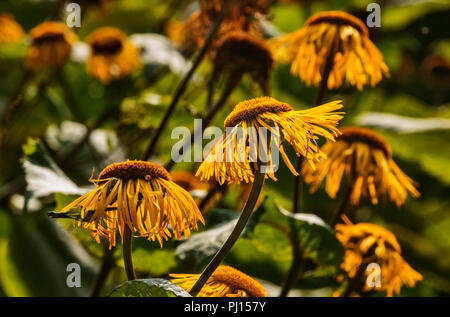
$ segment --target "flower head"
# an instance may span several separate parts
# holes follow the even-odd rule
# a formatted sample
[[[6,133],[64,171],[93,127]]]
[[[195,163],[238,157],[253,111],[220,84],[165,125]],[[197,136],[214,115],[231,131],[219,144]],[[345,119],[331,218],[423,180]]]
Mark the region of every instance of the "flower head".
[[[255,166],[251,163],[260,162],[264,163],[266,177],[276,180],[274,173],[276,167],[272,159],[273,150],[279,151],[284,162],[294,175],[299,175],[286,155],[282,143],[285,139],[294,149],[297,156],[304,156],[309,163],[314,167],[314,163],[324,156],[317,143],[318,136],[322,136],[333,142],[340,131],[335,127],[342,117],[340,112],[332,112],[343,107],[340,101],[335,101],[303,111],[296,111],[289,105],[270,97],[259,97],[239,103],[226,119],[225,124],[226,132],[213,148],[205,160],[198,169],[197,174],[202,179],[209,179],[214,176],[219,183],[230,182],[253,182]]]
[[[137,50],[124,33],[119,29],[111,27],[103,27],[94,31],[88,36],[87,41],[91,48],[91,52],[87,62],[87,69],[90,75],[98,79],[104,84],[109,84],[111,81],[128,76],[136,70],[139,65],[139,55]]]
[[[297,31],[274,40],[273,48],[279,58],[291,62],[291,73],[297,75],[309,85],[318,86],[330,55],[332,65],[327,84],[328,89],[338,88],[345,83],[354,86],[361,90],[364,85],[374,86],[381,80],[383,75],[388,76],[388,68],[384,62],[381,54],[369,38],[369,33],[364,23],[357,18],[347,13],[340,11],[329,11],[316,14],[307,20],[304,27]]]
[[[51,22],[44,22],[30,30],[30,35],[32,43],[28,50],[25,62],[25,65],[28,70],[36,70],[44,68],[61,68],[70,56],[72,45],[76,38],[76,36],[63,22]]]
[[[264,288],[256,281],[249,276],[229,266],[221,265],[215,271],[208,280],[198,295],[200,297],[266,297],[267,294]],[[189,291],[198,279],[201,274],[169,274],[173,277],[172,282],[178,285],[187,291]]]
[[[415,198],[421,196],[414,185],[414,181],[402,172],[392,158],[391,150],[386,141],[372,130],[356,127],[345,127],[341,129],[342,135],[333,143],[329,142],[322,146],[322,150],[328,157],[317,164],[315,171],[305,164],[303,168],[305,182],[311,184],[311,192],[315,192],[326,177],[325,188],[330,197],[335,198],[340,186],[341,180],[344,175],[352,188],[350,200],[353,205],[358,205],[361,196],[367,197],[371,199],[372,204],[377,204],[380,197],[387,197],[398,206],[402,205],[406,198],[408,193]]]
[[[157,239],[162,247],[163,240],[167,240],[172,235],[169,230],[169,226],[175,238],[180,239],[183,233],[186,238],[190,233],[191,229],[197,229],[197,221],[205,222],[193,199],[183,188],[171,181],[168,172],[162,167],[153,163],[141,161],[127,161],[109,165],[102,171],[97,179],[89,180],[97,185],[96,189],[82,196],[64,208],[61,212],[76,209],[81,209],[81,219],[78,223],[85,228],[89,227],[91,235],[98,243],[101,236],[109,240],[110,247],[115,246],[116,242],[115,236],[117,227],[122,236],[125,226],[129,226],[130,230],[153,241]]]
[[[221,38],[230,32],[237,31],[242,31],[247,32],[256,37],[262,37],[263,32],[261,27],[256,21],[255,16],[267,12],[269,5],[269,1],[265,0],[238,0],[226,1],[225,7],[222,1],[212,0],[203,0],[199,2],[201,10],[194,12],[184,23],[171,20],[167,26],[167,33],[170,39],[181,46],[181,50],[188,54],[192,53],[197,49],[202,46],[210,25],[212,24],[216,16],[225,8],[224,18],[215,37],[220,40],[213,39],[209,53],[213,56]]]
[[[394,235],[389,231],[379,226],[369,223],[363,223],[353,224],[346,218],[344,218],[345,224],[340,224],[336,225],[336,236],[345,248],[345,253],[344,260],[341,266],[352,279],[362,267],[372,263],[376,263],[380,266],[381,282],[375,289],[381,291],[386,291],[388,296],[392,296],[394,293],[399,294],[402,286],[413,287],[417,281],[422,280],[422,275],[414,270],[409,265],[401,256],[401,249]],[[365,272],[365,276],[371,273],[363,268]],[[367,289],[367,285],[363,286]]]
[[[230,77],[230,80],[239,80],[244,73],[248,73],[261,87],[263,91],[268,92],[269,88],[269,81],[270,71],[273,65],[273,60],[271,52],[263,41],[243,31],[232,31],[223,36],[218,42],[216,52],[214,59],[214,76],[225,73]]]
[[[7,13],[0,13],[0,43],[9,43],[18,42],[22,40],[24,36],[24,32],[21,26],[16,22],[11,14]]]

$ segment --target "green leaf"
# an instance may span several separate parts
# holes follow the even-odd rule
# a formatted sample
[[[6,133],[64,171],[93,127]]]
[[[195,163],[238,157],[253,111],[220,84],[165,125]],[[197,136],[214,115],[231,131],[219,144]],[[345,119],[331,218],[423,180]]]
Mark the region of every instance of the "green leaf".
[[[381,24],[385,30],[397,30],[406,27],[410,23],[415,20],[432,12],[448,10],[450,8],[450,4],[445,0],[435,0],[433,1],[408,1],[404,4],[388,6],[383,7],[383,10],[381,16],[382,20]]]
[[[333,229],[329,226],[319,217],[313,214],[299,213],[295,214],[291,213],[280,206],[268,195],[262,204],[255,212],[255,216],[259,218],[258,226],[265,223],[273,226],[279,228],[285,232],[289,232],[287,228],[287,221],[288,217],[295,219],[300,243],[305,252],[305,256],[318,264],[325,265],[340,265],[344,252],[343,248],[335,236]],[[272,249],[272,245],[267,241],[267,248]]]
[[[235,211],[218,208],[213,210],[208,219],[210,223],[218,223],[215,225],[203,232],[191,235],[188,239],[177,247],[174,255],[186,265],[195,267],[199,267],[213,256],[222,246],[230,235],[236,224],[240,215],[241,214]],[[252,216],[241,235],[245,237],[248,231],[254,227],[254,220]]]
[[[191,236],[184,242],[177,247],[175,253],[176,257],[187,265],[196,267],[205,262],[217,252],[222,246],[231,233],[236,224],[237,220],[230,220],[222,223],[208,230]]]
[[[173,250],[163,249],[155,249],[139,248],[135,248],[132,253],[133,259],[133,264],[136,271],[148,272],[152,276],[162,276],[167,274],[171,272],[175,268],[177,264]],[[123,261],[120,261],[119,265],[122,266]],[[144,241],[148,244],[148,240]]]
[[[157,279],[139,279],[127,282],[119,286],[111,292],[110,297],[192,297],[185,290],[167,280],[163,279],[155,278]]]
[[[39,140],[29,138],[27,143],[23,147],[25,156],[22,160],[22,164],[25,171],[25,176],[27,184],[27,190],[31,192],[33,197],[44,197],[54,193],[60,193],[76,195],[81,195],[89,191],[89,189],[79,187],[69,179],[53,160],[45,148]]]
[[[450,148],[449,144],[450,136],[450,130],[445,131],[431,131],[416,133],[404,134],[400,134],[384,131],[380,133],[387,141],[393,149],[394,155],[400,157],[401,159],[419,164],[423,170],[439,180],[446,185],[450,185],[450,173],[442,172],[450,169],[450,163],[448,159],[450,156]]]
[[[0,283],[6,296],[88,296],[98,269],[96,263],[83,247],[79,244],[56,222],[39,213],[34,213],[29,215],[19,216],[9,216],[9,227],[7,235],[0,236]],[[80,277],[81,287],[68,287],[66,281],[70,272],[65,271],[70,263],[76,263],[80,265]]]

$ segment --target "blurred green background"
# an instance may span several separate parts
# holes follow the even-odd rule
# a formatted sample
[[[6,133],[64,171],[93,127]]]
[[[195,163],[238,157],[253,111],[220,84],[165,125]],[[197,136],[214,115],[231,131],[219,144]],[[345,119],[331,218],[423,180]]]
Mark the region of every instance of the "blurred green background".
[[[83,229],[73,230],[72,221],[48,219],[46,212],[59,209],[74,198],[79,186],[86,186],[93,167],[98,171],[111,162],[140,157],[180,78],[180,71],[173,65],[188,62],[182,55],[171,55],[176,49],[155,44],[155,33],[164,36],[168,20],[184,20],[198,5],[195,1],[157,0],[113,0],[103,9],[91,7],[83,11],[81,28],[73,28],[81,41],[95,28],[106,25],[116,26],[129,34],[154,34],[143,40],[146,51],[162,50],[167,59],[151,56],[144,59],[142,68],[130,78],[106,87],[87,75],[84,60],[75,54],[63,69],[63,83],[43,72],[35,76],[24,92],[24,100],[14,115],[6,143],[0,155],[0,296],[88,296],[103,257],[103,246],[95,244]],[[370,29],[370,38],[383,54],[391,75],[374,88],[366,87],[361,92],[353,88],[345,88],[327,93],[326,100],[342,99],[346,115],[341,125],[359,125],[373,128],[386,138],[393,150],[394,159],[404,172],[419,183],[420,199],[409,199],[400,209],[389,203],[373,206],[364,200],[356,214],[358,221],[376,223],[393,231],[402,247],[402,255],[411,266],[423,275],[423,280],[411,289],[403,287],[401,296],[450,296],[450,34],[448,26],[450,11],[450,1],[386,1],[381,2],[382,27]],[[291,261],[291,250],[287,236],[269,222],[288,229],[286,221],[276,210],[275,203],[290,210],[293,177],[283,164],[278,173],[278,183],[268,182],[265,191],[268,197],[260,208],[261,218],[236,244],[225,262],[262,281],[273,295],[284,280]],[[166,277],[173,272],[199,272],[211,254],[201,252],[207,246],[179,248],[183,242],[170,241],[162,247],[142,239],[135,239],[133,254],[138,277]],[[310,296],[329,296],[339,286],[334,277],[340,263],[338,247],[324,237],[304,237],[311,250],[304,279],[297,284],[293,295]],[[305,1],[274,1],[268,16],[269,22],[280,34],[300,29],[311,14],[326,10],[344,10],[365,20],[368,1],[363,0]],[[211,73],[211,61],[204,61],[190,84],[160,142],[154,160],[163,164],[170,156],[170,148],[177,141],[170,138],[171,128],[178,126],[193,127],[192,118],[203,111],[207,96],[206,85]],[[0,47],[0,116],[4,114],[23,73],[23,62],[27,43]],[[316,91],[289,74],[289,65],[277,64],[271,75],[272,96],[299,109],[311,107]],[[58,13],[58,1],[0,1],[0,12],[10,12],[26,31]],[[54,163],[56,157],[82,135],[83,129],[108,108],[117,109],[117,116],[103,125],[84,147],[58,167]],[[240,187],[232,187],[216,209],[206,215],[207,229],[235,218]],[[303,210],[327,219],[339,202],[329,198],[322,189],[312,196],[304,186]],[[222,127],[224,118],[237,102],[259,96],[262,92],[249,78],[245,78],[213,124]],[[112,288],[126,280],[122,267],[121,252],[119,247],[114,254],[114,266],[102,294],[107,295]],[[66,265],[73,262],[82,266],[82,288],[66,287]],[[182,162],[176,169],[192,170],[196,165]],[[337,256],[326,257],[331,252]]]

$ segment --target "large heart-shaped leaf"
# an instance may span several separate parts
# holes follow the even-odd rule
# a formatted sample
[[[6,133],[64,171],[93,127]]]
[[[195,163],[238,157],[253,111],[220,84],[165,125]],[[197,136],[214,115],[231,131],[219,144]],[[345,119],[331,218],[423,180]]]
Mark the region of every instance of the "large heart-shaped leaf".
[[[157,278],[155,279],[140,279],[129,281],[119,286],[113,290],[109,296],[112,297],[192,297],[185,290],[169,281],[164,279]]]
[[[236,224],[241,213],[229,210],[216,208],[209,217],[209,223],[218,223],[204,232],[203,232],[192,235],[184,242],[177,247],[175,253],[176,257],[182,261],[186,265],[193,267],[197,267],[212,257],[222,246],[230,235]],[[254,225],[254,220],[252,216],[247,224],[241,236],[246,236],[247,231],[251,229]]]
[[[308,257],[320,264],[329,265],[339,265],[342,261],[344,250],[342,246],[335,236],[333,229],[319,217],[313,214],[299,213],[293,214],[277,205],[279,211],[284,215],[293,219],[295,219],[298,231],[299,241],[302,246],[307,257]]]
[[[65,230],[56,222],[39,213],[20,216],[8,216],[0,210],[1,220],[9,223],[7,230],[0,234],[0,283],[6,296],[89,296],[92,284],[98,271],[97,265],[92,258],[80,244]],[[75,271],[69,268],[72,263],[79,265],[79,287],[67,283],[70,274]]]
[[[222,246],[231,233],[236,224],[237,220],[231,220],[222,223],[208,230],[191,236],[184,242],[177,247],[175,253],[176,256],[187,265],[196,267],[201,264],[216,253]]]
[[[259,208],[255,211],[254,220],[254,230],[257,226],[268,225],[277,228],[285,233],[289,233],[288,218],[295,219],[300,243],[305,252],[305,256],[319,264],[326,265],[340,265],[344,252],[342,246],[336,238],[333,229],[329,226],[319,217],[313,214],[300,213],[294,214],[286,210],[277,204],[272,197],[267,196]],[[266,245],[267,249],[273,251],[271,243],[259,244],[260,248]],[[250,237],[251,230],[247,233]],[[285,240],[287,244],[290,240]]]
[[[33,139],[29,139],[27,144],[23,146],[25,155],[22,161],[23,167],[25,171],[25,176],[27,184],[27,190],[32,193],[32,197],[43,197],[55,193],[60,193],[74,195],[81,195],[89,191],[89,189],[79,187],[67,177],[50,156],[48,152],[39,140]]]

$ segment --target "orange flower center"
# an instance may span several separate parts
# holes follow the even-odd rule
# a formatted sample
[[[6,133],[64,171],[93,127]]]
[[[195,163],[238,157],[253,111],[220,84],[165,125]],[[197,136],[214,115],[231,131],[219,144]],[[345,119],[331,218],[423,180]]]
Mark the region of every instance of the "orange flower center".
[[[40,45],[46,42],[51,42],[55,43],[57,42],[61,42],[65,41],[65,38],[63,33],[55,32],[47,32],[33,39],[33,44],[38,45]]]
[[[368,129],[357,127],[345,127],[339,130],[343,133],[339,138],[344,140],[350,143],[355,142],[361,142],[367,144],[372,147],[379,149],[383,151],[387,157],[391,157],[391,151],[390,147],[384,139],[373,131]]]
[[[123,45],[121,39],[113,37],[105,37],[103,38],[99,38],[95,40],[96,41],[91,44],[94,54],[104,55],[112,55],[117,53],[121,51]]]
[[[269,97],[260,97],[241,102],[237,104],[235,108],[225,120],[225,127],[233,127],[243,121],[251,121],[253,120],[263,113],[268,112],[274,113],[292,111],[293,109],[291,106],[285,103],[282,103],[273,98]]]
[[[99,174],[99,179],[115,178],[124,179],[144,179],[148,176],[152,178],[162,178],[166,180],[170,180],[169,174],[164,168],[157,164],[149,162],[143,161],[128,161],[120,163],[115,163],[108,166]]]
[[[349,25],[353,27],[359,31],[359,32],[365,36],[368,36],[369,33],[367,28],[362,21],[354,16],[342,11],[328,11],[326,12],[321,12],[316,14],[311,17],[306,21],[306,25],[313,25],[321,23],[327,23],[339,25]]]
[[[220,71],[228,66],[235,66],[236,70],[242,72],[250,72],[255,71],[262,74],[268,73],[273,65],[273,60],[271,52],[265,44],[264,42],[255,37],[250,35],[246,32],[242,31],[233,31],[228,33],[219,40],[216,57],[214,63],[217,71]]]
[[[235,290],[242,290],[246,292],[250,297],[266,297],[267,294],[264,288],[256,281],[249,276],[229,266],[221,265],[216,270],[211,277],[216,281],[227,285]]]

